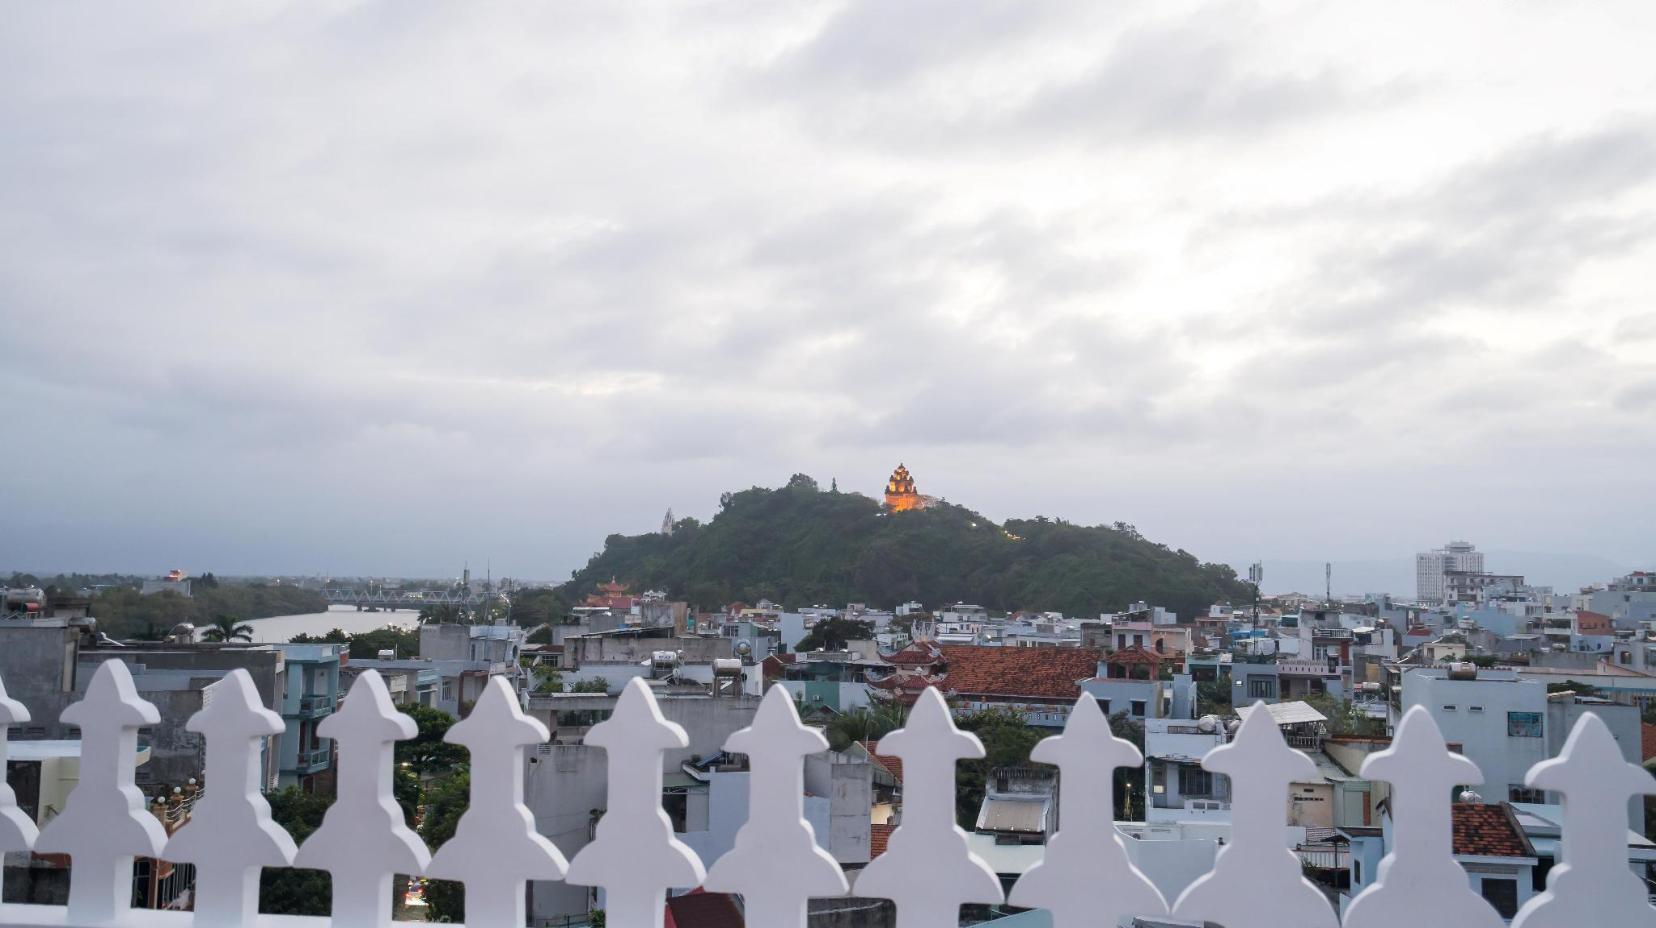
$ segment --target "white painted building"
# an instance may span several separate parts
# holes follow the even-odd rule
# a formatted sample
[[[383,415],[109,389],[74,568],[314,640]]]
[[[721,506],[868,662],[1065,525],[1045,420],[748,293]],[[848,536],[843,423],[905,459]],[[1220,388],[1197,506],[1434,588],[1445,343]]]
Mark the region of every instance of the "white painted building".
[[[1484,555],[1470,543],[1462,541],[1452,541],[1442,547],[1417,554],[1417,600],[1423,603],[1438,603],[1443,601],[1445,596],[1445,574],[1449,571],[1459,571],[1480,573],[1484,572]]]

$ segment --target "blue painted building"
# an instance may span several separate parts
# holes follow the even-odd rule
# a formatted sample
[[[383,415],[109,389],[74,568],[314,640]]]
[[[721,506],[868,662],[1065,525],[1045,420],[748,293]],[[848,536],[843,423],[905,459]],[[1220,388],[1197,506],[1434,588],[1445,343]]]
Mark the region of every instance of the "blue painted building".
[[[278,781],[281,786],[299,784],[330,767],[332,762],[332,742],[317,735],[317,726],[335,711],[339,700],[341,658],[346,646],[342,644],[278,644],[285,657],[285,683],[281,709],[285,730],[279,742]]]

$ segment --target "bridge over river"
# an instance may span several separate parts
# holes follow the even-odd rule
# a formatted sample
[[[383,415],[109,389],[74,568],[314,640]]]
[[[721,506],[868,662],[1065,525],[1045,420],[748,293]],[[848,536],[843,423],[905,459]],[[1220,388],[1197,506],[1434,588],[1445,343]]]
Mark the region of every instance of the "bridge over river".
[[[475,590],[382,590],[331,588],[321,591],[330,605],[354,606],[359,609],[396,610],[417,610],[430,606],[475,607],[483,605],[488,599],[488,594]]]

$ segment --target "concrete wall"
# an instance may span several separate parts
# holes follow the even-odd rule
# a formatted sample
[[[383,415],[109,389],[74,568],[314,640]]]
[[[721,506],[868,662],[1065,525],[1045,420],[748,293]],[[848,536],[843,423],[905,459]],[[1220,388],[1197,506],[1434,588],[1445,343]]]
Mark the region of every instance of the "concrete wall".
[[[831,753],[807,756],[805,763],[805,790],[827,800],[826,821],[820,825],[812,823],[818,830],[818,844],[824,846],[841,864],[866,864],[870,859],[870,814],[873,801],[872,766],[865,755]]]
[[[72,699],[76,681],[79,631],[47,621],[38,623],[14,620],[0,620],[0,676],[10,697],[24,703],[31,715],[31,721],[24,727],[25,737],[62,739],[69,736],[57,719]]]
[[[1547,707],[1546,732],[1547,751],[1550,756],[1556,756],[1562,749],[1565,741],[1579,718],[1587,713],[1597,715],[1609,728],[1626,760],[1635,765],[1642,765],[1642,732],[1640,710],[1632,705],[1576,702],[1572,699],[1549,699]],[[1629,827],[1636,832],[1644,834],[1643,797],[1633,797],[1628,804]],[[1551,793],[1548,802],[1560,802],[1560,794]]]
[[[1477,764],[1485,780],[1477,789],[1486,801],[1506,801],[1511,787],[1521,787],[1528,769],[1549,756],[1545,727],[1547,708],[1545,688],[1540,682],[1512,679],[1510,674],[1480,672],[1476,680],[1450,680],[1440,671],[1413,670],[1403,675],[1402,710],[1423,704],[1432,714],[1447,742],[1461,744],[1464,755]],[[1542,717],[1542,737],[1509,736],[1509,712],[1536,713]]]
[[[537,830],[554,844],[568,860],[590,841],[592,826],[606,805],[607,760],[605,750],[581,745],[537,745],[525,751],[524,801],[534,816]],[[590,888],[557,881],[533,881],[530,890],[530,916],[534,919],[587,914]]]

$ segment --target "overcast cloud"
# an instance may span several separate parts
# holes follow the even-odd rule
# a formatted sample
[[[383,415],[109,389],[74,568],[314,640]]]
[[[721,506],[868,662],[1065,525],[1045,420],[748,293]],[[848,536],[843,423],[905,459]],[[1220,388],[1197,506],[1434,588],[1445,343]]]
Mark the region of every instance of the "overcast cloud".
[[[707,518],[722,490],[781,483],[796,470],[871,494],[900,459],[926,491],[1003,518],[1041,513],[1084,522],[1131,521],[1149,536],[1214,560],[1381,561],[1462,536],[1493,550],[1571,553],[1656,568],[1656,4],[1512,3],[856,2],[762,3],[27,4],[10,9],[0,38],[0,333],[9,442],[0,463],[0,568],[452,574],[464,563],[530,579],[565,577],[612,533],[653,530],[665,510]]]

